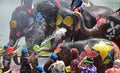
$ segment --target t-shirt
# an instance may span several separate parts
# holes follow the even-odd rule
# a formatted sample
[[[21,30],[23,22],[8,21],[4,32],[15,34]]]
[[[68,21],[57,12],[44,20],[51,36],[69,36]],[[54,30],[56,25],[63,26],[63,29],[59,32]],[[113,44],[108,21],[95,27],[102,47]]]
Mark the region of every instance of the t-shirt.
[[[31,68],[28,62],[28,58],[26,57],[21,56],[20,60],[21,64],[20,73],[30,73]]]
[[[88,67],[81,67],[81,70],[85,73],[97,73],[97,68],[93,65],[92,65]]]

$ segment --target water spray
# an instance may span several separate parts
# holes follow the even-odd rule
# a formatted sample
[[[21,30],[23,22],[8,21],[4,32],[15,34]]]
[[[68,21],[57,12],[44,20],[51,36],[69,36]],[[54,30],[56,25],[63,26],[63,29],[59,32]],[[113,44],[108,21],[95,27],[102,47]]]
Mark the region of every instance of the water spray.
[[[61,28],[59,29],[54,32],[53,33],[53,34],[46,38],[41,44],[42,46],[44,44],[48,41],[56,37],[60,38],[65,35],[66,31],[67,32],[66,28]]]

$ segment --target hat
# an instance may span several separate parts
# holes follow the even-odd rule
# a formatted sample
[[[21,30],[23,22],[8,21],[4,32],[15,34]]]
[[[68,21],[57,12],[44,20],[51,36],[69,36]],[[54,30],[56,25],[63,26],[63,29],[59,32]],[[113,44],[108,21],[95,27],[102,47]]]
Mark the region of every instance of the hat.
[[[52,54],[48,57],[54,60],[56,60],[58,57],[58,55],[56,54]]]
[[[42,66],[38,66],[40,65],[36,66],[36,69],[39,71],[45,72],[44,71],[43,69]]]
[[[4,49],[8,49],[8,45],[6,45],[8,44],[4,45]]]
[[[21,53],[24,54],[28,53],[28,50],[26,49],[22,49]]]
[[[88,58],[84,60],[83,63],[90,63],[90,64],[94,63],[93,58]]]
[[[120,60],[118,59],[117,58],[114,62],[114,65],[120,65]]]
[[[12,47],[10,47],[6,50],[10,53],[14,53],[14,48]]]

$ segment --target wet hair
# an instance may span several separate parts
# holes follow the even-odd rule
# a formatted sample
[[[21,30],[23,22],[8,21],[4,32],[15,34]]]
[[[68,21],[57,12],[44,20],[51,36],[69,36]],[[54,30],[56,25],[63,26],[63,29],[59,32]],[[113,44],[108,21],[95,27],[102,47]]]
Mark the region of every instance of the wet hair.
[[[77,48],[73,48],[70,50],[71,56],[71,60],[76,59],[79,57],[79,52]]]

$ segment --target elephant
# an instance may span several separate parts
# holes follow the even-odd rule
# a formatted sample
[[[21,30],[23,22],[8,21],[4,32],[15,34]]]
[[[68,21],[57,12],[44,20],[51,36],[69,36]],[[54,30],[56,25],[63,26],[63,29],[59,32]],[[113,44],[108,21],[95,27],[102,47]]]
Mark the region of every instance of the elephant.
[[[25,41],[28,49],[29,49],[30,52],[30,49],[32,53],[33,49],[31,49],[35,44],[39,44],[43,41],[43,37],[46,35],[42,32],[46,30],[43,29],[45,29],[43,25],[47,25],[46,24],[44,21],[44,19],[40,19],[42,20],[38,23],[40,24],[38,27],[37,22],[36,20],[35,22],[35,16],[31,13],[33,12],[29,13],[28,13],[24,7],[19,6],[19,8],[18,6],[12,14],[10,22],[10,31],[9,42],[8,44],[13,47],[17,47],[16,46],[18,42],[21,37],[25,37]],[[40,29],[42,30],[39,30]]]
[[[82,11],[80,12],[83,17],[83,19],[82,24],[81,22],[81,18],[78,14],[67,8],[61,7],[60,8],[56,6],[48,1],[43,1],[39,3],[38,3],[36,7],[36,11],[41,13],[45,19],[47,24],[47,28],[46,26],[48,32],[45,32],[46,36],[50,35],[52,32],[58,28],[59,28],[63,27],[67,29],[66,36],[65,35],[64,39],[77,41],[78,40],[84,40],[94,36],[90,35],[89,35],[82,30],[81,28],[83,28],[78,24],[80,24],[82,25],[84,21],[85,26],[90,29],[91,28],[92,28],[99,22],[99,25],[103,23],[101,21],[100,23],[101,18],[106,17],[110,20],[108,21],[113,21],[117,22],[118,25],[119,23],[118,16],[115,14],[113,10],[107,7],[103,6],[94,6],[86,7],[80,10]],[[101,38],[105,38],[110,39],[109,37],[104,37],[104,35],[102,35],[101,34]],[[115,31],[118,33],[119,33],[119,31]],[[103,34],[106,34],[107,35],[104,31]],[[98,37],[100,37],[100,36],[95,35]],[[117,38],[116,35],[115,38]],[[105,29],[104,27],[103,29]],[[112,27],[112,24],[111,25]]]
[[[120,47],[120,40],[119,42],[120,38],[120,18],[117,13],[112,12],[111,14],[111,12],[103,15],[102,16],[97,22],[98,23],[92,23],[96,25],[91,28],[87,28],[86,25],[84,17],[85,16],[81,13],[77,13],[79,21],[79,25],[82,32],[89,36],[103,38],[110,40],[114,42]],[[90,9],[89,6],[88,9]]]
[[[12,18],[10,22],[10,39],[9,43],[12,47],[14,45],[17,40],[23,36],[25,36],[27,44],[27,48],[28,47],[30,51],[34,44],[40,44],[45,37],[47,37],[53,33],[56,29],[63,27],[66,29],[67,29],[66,35],[63,37],[62,38],[69,41],[73,40],[75,41],[79,40],[83,40],[89,38],[90,36],[85,33],[82,32],[78,25],[80,20],[79,19],[81,18],[78,18],[78,14],[77,14],[71,10],[66,7],[58,7],[52,3],[48,1],[44,1],[36,3],[34,8],[33,9],[33,13],[27,15],[26,10],[25,11],[20,9],[19,8],[14,11],[12,15]],[[81,10],[81,12],[84,17],[85,26],[89,28],[92,28],[97,23],[97,19],[104,16],[108,13],[113,13],[113,9],[112,11],[110,8],[102,6],[92,6],[90,7],[86,7]],[[29,23],[28,18],[32,18],[34,19],[37,12],[41,12],[42,15],[45,20],[46,23],[41,26],[46,27],[43,29],[38,29],[40,30],[35,29],[36,23],[32,23],[34,24],[29,26]],[[30,31],[26,33],[26,28],[28,28],[27,31],[29,30]],[[112,17],[114,18],[117,16]],[[17,22],[17,27],[16,25]],[[36,33],[38,34],[33,34]],[[17,33],[17,37],[16,35]],[[35,30],[32,30],[33,29]],[[39,37],[36,37],[37,36]]]
[[[120,51],[118,46],[113,42],[112,41],[100,38],[91,38],[93,39],[82,40],[84,41],[69,42],[63,42],[61,46],[60,45],[60,49],[63,50],[55,54],[59,55],[58,56],[57,60],[63,60],[65,64],[65,66],[69,66],[71,63],[71,57],[70,50],[73,48],[77,48],[79,51],[80,57],[83,58],[86,56],[88,56],[88,54],[94,58],[94,64],[97,68],[97,73],[104,73],[106,69],[107,69],[113,66],[113,61],[117,59],[119,57]],[[47,66],[48,68],[49,62],[51,60],[49,60],[44,64],[44,68],[47,68],[44,70],[48,69]],[[84,47],[87,45],[87,48]]]

